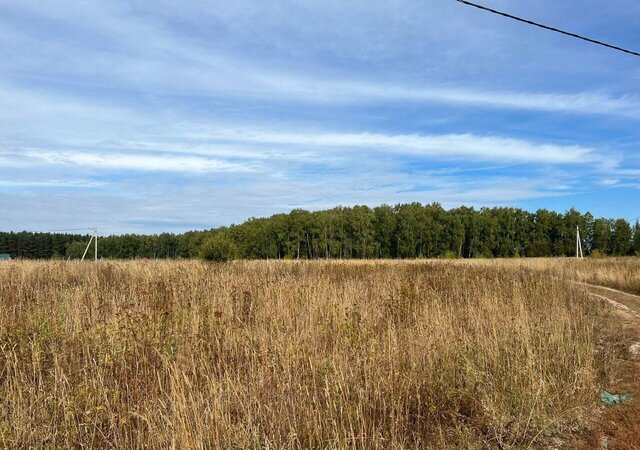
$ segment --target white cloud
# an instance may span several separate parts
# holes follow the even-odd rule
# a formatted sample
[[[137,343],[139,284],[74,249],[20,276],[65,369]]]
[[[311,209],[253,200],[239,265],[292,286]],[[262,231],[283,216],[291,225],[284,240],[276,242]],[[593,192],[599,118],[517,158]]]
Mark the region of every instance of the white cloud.
[[[534,92],[506,90],[497,90],[484,87],[464,88],[432,82],[427,86],[423,86],[394,82],[377,82],[369,80],[326,80],[281,73],[268,73],[268,71],[246,68],[254,74],[254,83],[244,92],[252,96],[258,95],[298,101],[310,101],[320,103],[330,103],[347,104],[397,102],[433,104],[456,106],[469,106],[481,108],[566,113],[589,115],[612,115],[636,119],[640,113],[640,98],[633,96],[614,96],[599,92]]]
[[[124,107],[119,107],[72,96],[49,91],[43,91],[35,89],[26,89],[4,81],[0,77],[0,101],[3,106],[0,110],[0,119],[6,120],[32,122],[37,121],[55,121],[55,125],[61,121],[67,121],[98,122],[104,125],[110,125],[127,122],[139,125],[147,122],[142,116]]]
[[[71,79],[90,89],[111,89],[161,96],[166,94],[200,96],[208,98],[243,99],[345,105],[357,104],[414,103],[495,109],[566,113],[585,115],[609,115],[637,119],[640,115],[640,98],[636,95],[614,95],[601,90],[585,90],[571,91],[547,88],[543,91],[535,91],[510,82],[510,88],[496,89],[500,84],[494,76],[451,82],[440,76],[416,78],[392,71],[376,71],[374,76],[367,70],[336,70],[278,60],[283,56],[274,51],[270,58],[261,59],[239,56],[242,52],[233,52],[178,33],[161,20],[147,19],[115,4],[103,5],[84,5],[73,11],[62,11],[50,4],[43,8],[39,2],[20,2],[21,6],[34,14],[65,23],[72,29],[79,23],[92,23],[91,28],[82,31],[104,45],[98,50],[80,41],[73,45],[66,39],[42,40],[14,27],[0,27],[3,40],[17,43],[16,48],[24,47],[24,51],[8,52],[6,65],[17,73],[32,72],[37,63],[48,68],[46,78],[63,87]],[[55,111],[75,113],[79,106],[63,103]],[[443,64],[434,58],[429,62],[435,68]],[[50,55],[63,55],[57,59]]]
[[[617,170],[618,158],[605,154],[604,149],[578,145],[550,143],[509,137],[467,134],[403,134],[326,132],[317,130],[286,132],[259,127],[233,127],[215,128],[192,126],[178,127],[150,135],[134,134],[128,139],[120,140],[70,139],[50,140],[45,143],[13,143],[0,152],[0,160],[3,167],[15,167],[35,163],[42,165],[68,165],[89,167],[106,170],[122,170],[191,172],[196,173],[222,171],[229,172],[247,172],[282,171],[286,162],[297,166],[307,164],[341,166],[363,157],[377,159],[389,154],[424,161],[458,161],[468,164],[473,162],[507,164],[588,165],[609,171]]]
[[[503,163],[588,164],[603,160],[594,148],[572,145],[560,145],[534,142],[522,139],[464,134],[425,135],[415,134],[347,133],[285,133],[255,130],[223,129],[190,134],[186,135],[195,138],[249,142],[266,146],[273,145],[285,145],[301,147],[305,149],[328,147],[343,151],[351,149],[360,149],[394,153],[401,153],[438,159],[463,158],[469,160],[492,161]]]
[[[195,173],[218,172],[250,172],[254,170],[256,165],[238,164],[227,161],[193,156],[181,156],[162,154],[138,154],[96,153],[65,151],[37,150],[31,149],[22,152],[19,157],[26,164],[42,164],[52,166],[74,166],[106,170],[115,170],[153,172],[174,172]],[[14,155],[12,163],[16,164]]]
[[[105,186],[104,182],[85,180],[22,180],[23,179],[11,180],[5,179],[0,181],[0,187],[19,188],[95,188]]]

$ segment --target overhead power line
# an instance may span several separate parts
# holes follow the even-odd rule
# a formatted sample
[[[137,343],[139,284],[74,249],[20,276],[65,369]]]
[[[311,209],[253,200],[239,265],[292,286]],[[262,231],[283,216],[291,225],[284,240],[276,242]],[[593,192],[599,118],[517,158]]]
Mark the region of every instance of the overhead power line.
[[[465,0],[455,0],[461,3],[498,15],[505,17],[531,25],[551,31],[586,41],[595,44],[636,56],[640,57],[640,53],[626,49],[597,40],[593,39],[573,33],[565,31],[516,16],[493,9]]]
[[[48,230],[44,232],[54,233],[58,232],[77,231],[87,230],[91,230],[94,229],[89,227],[85,227],[83,228],[73,228],[67,229],[49,230]]]

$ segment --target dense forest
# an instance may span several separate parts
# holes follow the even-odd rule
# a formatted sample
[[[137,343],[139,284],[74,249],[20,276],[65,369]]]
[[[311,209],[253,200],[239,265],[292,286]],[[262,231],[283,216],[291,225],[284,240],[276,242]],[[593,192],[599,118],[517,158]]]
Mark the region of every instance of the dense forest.
[[[268,218],[250,219],[242,224],[203,231],[192,231],[182,234],[136,235],[132,234],[101,237],[99,241],[99,256],[106,258],[197,258],[204,240],[210,237],[229,242],[235,250],[237,257],[254,259],[375,258],[465,258],[565,256],[575,255],[575,241],[576,226],[580,226],[585,254],[616,255],[640,255],[640,224],[621,219],[595,218],[589,213],[583,214],[573,209],[563,214],[543,209],[533,213],[515,208],[483,208],[479,210],[466,207],[446,210],[438,204],[423,205],[413,203],[393,206],[385,205],[373,208],[365,206],[343,207],[314,212],[297,209],[287,214],[278,214]],[[0,253],[8,253],[15,258],[80,258],[90,237],[81,235],[19,232],[1,232],[0,237]]]

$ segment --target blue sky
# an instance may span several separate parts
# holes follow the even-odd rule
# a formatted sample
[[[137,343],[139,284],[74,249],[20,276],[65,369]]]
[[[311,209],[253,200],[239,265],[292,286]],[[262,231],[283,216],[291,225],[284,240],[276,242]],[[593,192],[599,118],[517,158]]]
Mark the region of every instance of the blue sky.
[[[81,2],[2,0],[0,10],[0,230],[47,230],[98,225],[102,233],[181,231],[213,227],[301,207],[313,210],[342,205],[440,201],[444,206],[517,206],[532,210],[542,207],[563,211],[573,206],[600,216],[636,218],[640,213],[640,59],[504,19],[448,0],[412,1],[227,1]],[[531,1],[484,0],[485,5],[633,49],[640,50],[640,3],[635,0],[597,0]]]

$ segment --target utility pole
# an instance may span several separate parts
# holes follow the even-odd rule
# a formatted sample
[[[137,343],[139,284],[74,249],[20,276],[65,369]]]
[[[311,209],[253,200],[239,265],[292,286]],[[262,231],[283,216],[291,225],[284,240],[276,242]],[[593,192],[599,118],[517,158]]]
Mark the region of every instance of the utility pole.
[[[580,235],[579,227],[577,224],[576,229],[576,259],[582,259],[584,258]]]
[[[81,260],[84,260],[91,245],[92,241],[96,240],[95,241],[94,246],[94,260],[97,261],[98,243],[97,227],[90,228],[91,231],[92,229],[92,234],[86,248],[84,252]]]

